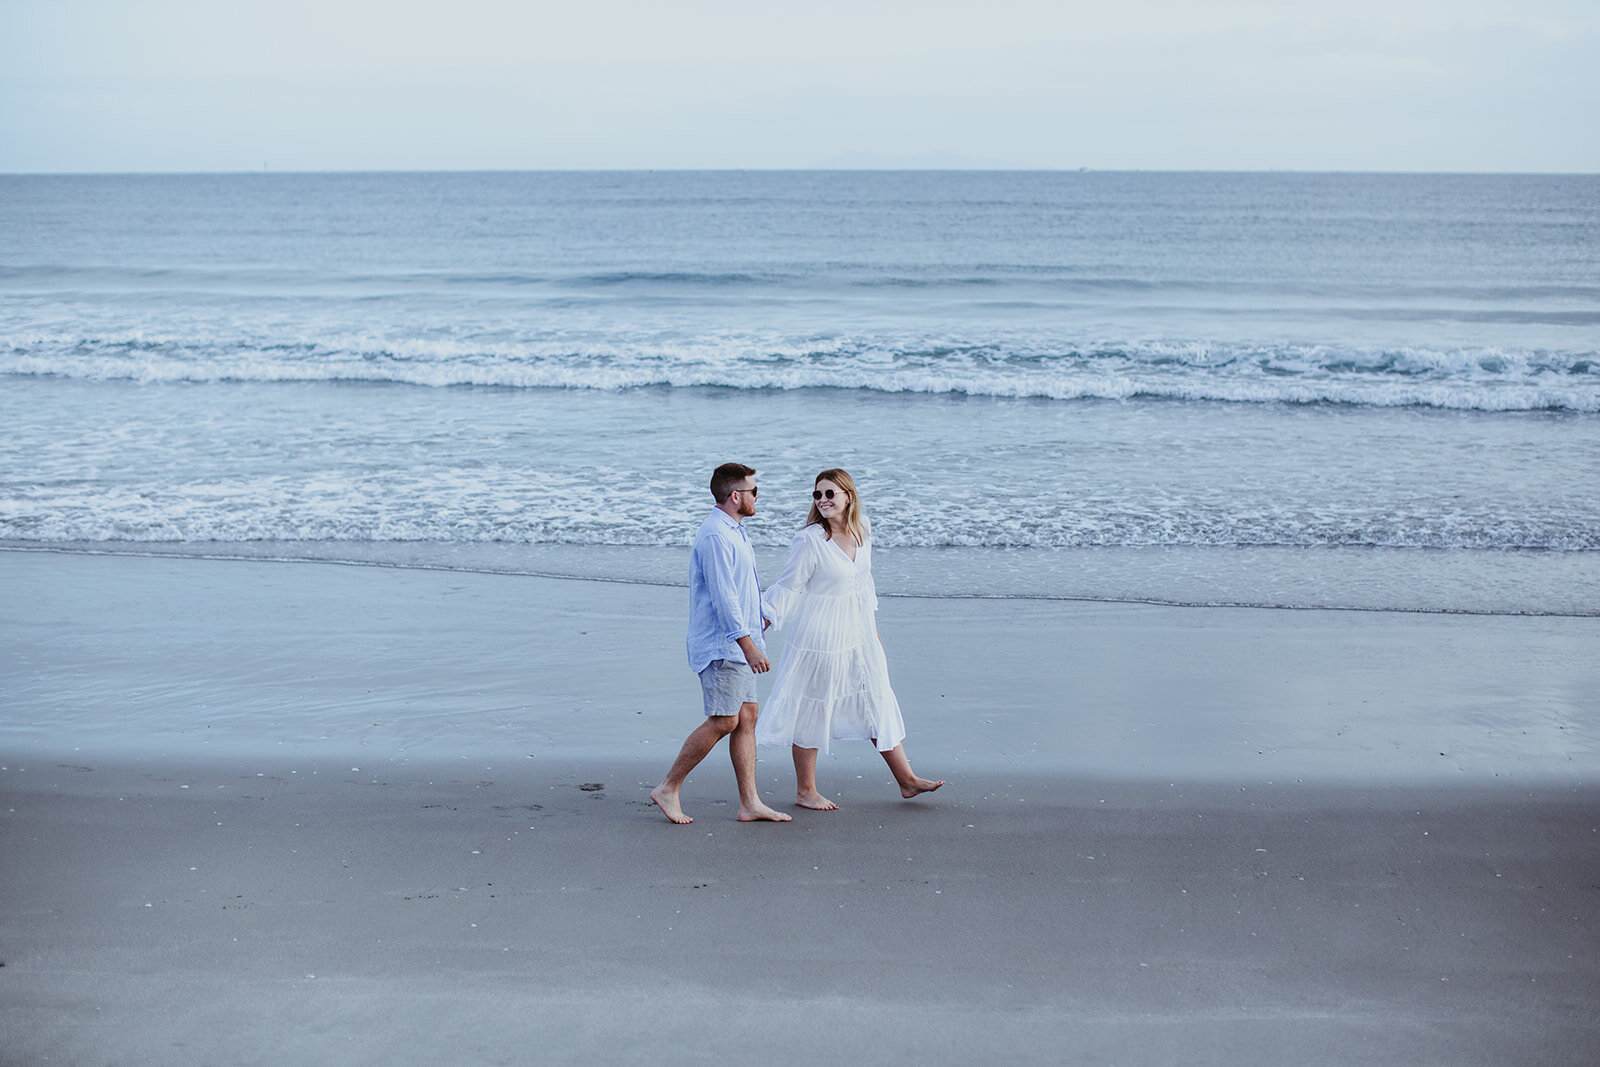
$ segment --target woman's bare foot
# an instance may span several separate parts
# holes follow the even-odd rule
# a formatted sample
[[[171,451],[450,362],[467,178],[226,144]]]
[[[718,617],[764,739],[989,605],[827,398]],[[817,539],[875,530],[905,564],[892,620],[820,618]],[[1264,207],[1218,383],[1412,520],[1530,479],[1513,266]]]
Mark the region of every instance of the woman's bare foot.
[[[911,768],[902,746],[896,745],[892,750],[880,752],[899,786],[903,798],[910,799],[921,794],[939,789],[946,783],[942,780],[934,781],[918,777]]]
[[[771,821],[782,822],[791,820],[792,816],[775,810],[760,802],[753,806],[748,806],[742,803],[739,808],[737,818],[740,822],[761,821]]]
[[[808,791],[797,794],[796,805],[814,810],[837,810],[840,806],[813,789]]]
[[[650,795],[651,799],[662,811],[670,821],[679,824],[685,824],[692,823],[693,819],[682,812],[678,794],[677,790],[667,790],[664,784],[655,788]]]

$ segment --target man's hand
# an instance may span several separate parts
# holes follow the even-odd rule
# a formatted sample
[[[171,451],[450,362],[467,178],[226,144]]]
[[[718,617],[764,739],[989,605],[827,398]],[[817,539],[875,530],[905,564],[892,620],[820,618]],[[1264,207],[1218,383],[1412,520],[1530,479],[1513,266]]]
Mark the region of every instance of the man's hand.
[[[770,661],[763,651],[757,647],[752,639],[748,636],[737,639],[739,644],[752,671],[757,674],[764,673],[770,670]]]

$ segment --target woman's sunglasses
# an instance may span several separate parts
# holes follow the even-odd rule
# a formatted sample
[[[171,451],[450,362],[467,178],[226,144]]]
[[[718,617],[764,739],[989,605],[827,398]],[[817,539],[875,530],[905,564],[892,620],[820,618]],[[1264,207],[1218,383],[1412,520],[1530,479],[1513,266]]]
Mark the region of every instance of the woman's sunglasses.
[[[814,501],[823,499],[825,497],[830,500],[835,499],[835,490],[829,489],[827,490],[814,490],[812,496]]]

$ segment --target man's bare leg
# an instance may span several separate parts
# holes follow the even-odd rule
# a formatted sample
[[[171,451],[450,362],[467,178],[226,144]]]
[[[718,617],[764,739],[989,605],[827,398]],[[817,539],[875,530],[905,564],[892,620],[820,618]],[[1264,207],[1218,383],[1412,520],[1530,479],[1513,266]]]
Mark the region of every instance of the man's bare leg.
[[[663,782],[650,793],[651,798],[672,823],[687,824],[694,820],[682,811],[679,799],[679,792],[687,776],[711,751],[721,739],[737,729],[739,716],[708,716],[686,739]]]
[[[755,733],[758,711],[756,703],[744,703],[741,708],[737,727],[730,737],[730,753],[740,797],[738,821],[790,821],[792,817],[771,808],[759,799],[755,777],[756,753]]]
[[[935,781],[918,777],[911,768],[902,746],[897,745],[893,750],[881,753],[900,787],[903,798],[910,799],[922,793],[934,791],[946,783],[942,780]]]
[[[795,769],[797,795],[796,805],[815,810],[837,810],[839,805],[817,791],[815,772],[819,749],[813,748],[805,748],[794,744],[792,748],[792,756]]]

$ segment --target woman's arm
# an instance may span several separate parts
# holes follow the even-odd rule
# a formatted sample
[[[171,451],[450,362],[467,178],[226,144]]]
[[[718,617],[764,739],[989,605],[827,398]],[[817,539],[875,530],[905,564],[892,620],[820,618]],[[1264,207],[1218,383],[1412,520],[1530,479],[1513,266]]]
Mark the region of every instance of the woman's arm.
[[[871,567],[871,555],[869,554],[868,564],[864,573],[864,590],[871,612],[875,615],[878,610],[879,603]]]
[[[789,557],[779,578],[762,596],[762,615],[774,626],[781,626],[817,567],[816,539],[807,527],[792,542]]]
[[[872,574],[872,561],[875,551],[869,550],[868,561],[863,575],[865,595],[871,611],[875,615],[878,609],[879,605],[875,584]],[[864,546],[871,544],[875,547],[870,519],[863,515],[862,519],[861,542]]]

